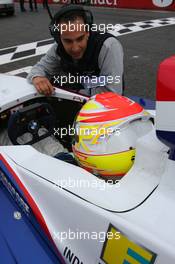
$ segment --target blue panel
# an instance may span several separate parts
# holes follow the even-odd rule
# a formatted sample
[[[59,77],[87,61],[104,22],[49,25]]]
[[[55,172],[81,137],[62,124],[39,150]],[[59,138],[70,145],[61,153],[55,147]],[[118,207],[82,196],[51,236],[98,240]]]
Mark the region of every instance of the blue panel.
[[[46,264],[61,263],[53,252],[48,246],[46,242],[41,238],[40,234],[29,221],[24,213],[19,209],[17,205],[12,198],[3,185],[0,182],[0,216],[1,214],[0,223],[0,254],[1,258],[0,263],[3,264],[9,264],[13,263],[24,264],[39,263]],[[19,211],[23,217],[19,221],[14,218],[14,211]]]
[[[158,137],[161,141],[170,147],[173,147],[171,148],[175,147],[175,131],[167,131],[157,130],[156,133]]]
[[[9,179],[13,184],[15,188],[20,194],[23,198],[23,200],[25,196],[24,195],[24,194],[21,189],[20,190],[16,182],[15,181],[14,177],[13,177],[6,166],[3,162],[4,161],[0,160],[0,167],[3,172],[3,174],[4,172],[6,176],[7,175]]]
[[[17,263],[17,261],[15,257],[11,251],[10,247],[9,247],[8,243],[3,235],[3,234],[0,233],[0,248],[1,262],[2,264],[2,259],[4,263],[12,264]]]
[[[161,141],[170,148],[169,155],[169,159],[174,160],[175,160],[175,130],[174,132],[166,131],[156,130],[156,134],[160,141]]]
[[[129,96],[129,98],[136,102],[140,104],[144,109],[155,110],[155,108],[156,102],[152,100],[139,97],[135,96]]]

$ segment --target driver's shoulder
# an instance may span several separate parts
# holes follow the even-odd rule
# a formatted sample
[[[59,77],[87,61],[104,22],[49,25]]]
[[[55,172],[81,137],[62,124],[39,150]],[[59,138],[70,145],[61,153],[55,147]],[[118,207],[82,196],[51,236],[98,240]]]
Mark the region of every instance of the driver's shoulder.
[[[58,45],[56,42],[52,44],[52,45],[48,50],[46,54],[47,56],[52,57],[59,57],[59,56],[57,52]]]
[[[122,46],[119,40],[115,37],[111,35],[111,36],[108,37],[104,42],[102,46],[102,48],[107,50],[119,48],[122,49]]]

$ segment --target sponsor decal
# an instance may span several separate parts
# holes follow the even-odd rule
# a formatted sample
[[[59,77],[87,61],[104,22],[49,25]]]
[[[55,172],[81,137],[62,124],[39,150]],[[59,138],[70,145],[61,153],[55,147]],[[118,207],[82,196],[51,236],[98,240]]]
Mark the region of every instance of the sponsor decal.
[[[120,8],[142,8],[149,9],[154,8],[152,9],[158,8],[156,9],[164,8],[168,8],[172,5],[175,4],[175,0],[137,0],[133,1],[129,0],[79,0],[78,2],[79,4],[83,4],[85,3],[89,5],[113,7]],[[69,3],[69,0],[50,0],[53,2],[58,3],[65,4]],[[174,10],[173,6],[172,9],[173,10]]]
[[[84,102],[85,99],[78,96],[74,96],[73,99],[75,101],[80,102]]]
[[[26,202],[23,199],[20,195],[15,189],[12,184],[7,178],[4,173],[0,170],[0,180],[12,196],[22,210],[23,211],[28,215],[30,214],[30,209]]]
[[[101,6],[99,5],[112,6],[117,6],[118,2],[118,0],[79,0],[78,2],[79,4],[83,4],[85,3],[91,5],[97,5]],[[69,2],[69,0],[51,0],[55,3],[68,4]]]
[[[173,4],[174,0],[152,0],[153,4],[158,7],[167,7]]]
[[[117,6],[117,1],[119,0],[92,0],[90,1],[91,5],[102,5],[113,6]]]
[[[71,251],[72,250],[67,247],[65,247],[64,252],[63,254],[67,261],[72,264],[83,264],[82,260],[81,262],[80,259]]]
[[[106,240],[104,243],[102,252],[101,256],[101,260],[102,260],[107,264],[133,264],[137,263],[142,264],[151,264],[155,263],[155,262],[157,255],[148,249],[136,243],[129,239],[126,235],[122,233],[115,227],[111,224],[109,226],[108,232],[117,233],[115,232],[120,232],[120,239],[110,239],[106,238]]]

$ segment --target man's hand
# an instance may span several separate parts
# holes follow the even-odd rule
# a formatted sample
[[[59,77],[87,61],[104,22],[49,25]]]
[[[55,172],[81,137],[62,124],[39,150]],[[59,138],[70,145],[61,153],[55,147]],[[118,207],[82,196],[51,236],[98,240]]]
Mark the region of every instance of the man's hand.
[[[40,94],[43,94],[47,96],[52,95],[54,92],[54,88],[50,82],[46,77],[42,77],[39,76],[35,77],[32,79],[32,82],[35,87]]]

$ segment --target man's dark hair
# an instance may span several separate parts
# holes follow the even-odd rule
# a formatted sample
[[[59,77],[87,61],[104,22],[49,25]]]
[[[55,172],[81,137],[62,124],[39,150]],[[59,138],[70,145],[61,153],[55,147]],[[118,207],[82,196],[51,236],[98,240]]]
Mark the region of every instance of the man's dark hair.
[[[76,11],[78,10],[74,11],[67,12],[60,17],[57,21],[57,23],[64,22],[64,23],[68,23],[69,21],[72,22],[76,21],[78,18],[82,18],[85,24],[86,22],[86,15],[84,11]]]

